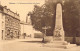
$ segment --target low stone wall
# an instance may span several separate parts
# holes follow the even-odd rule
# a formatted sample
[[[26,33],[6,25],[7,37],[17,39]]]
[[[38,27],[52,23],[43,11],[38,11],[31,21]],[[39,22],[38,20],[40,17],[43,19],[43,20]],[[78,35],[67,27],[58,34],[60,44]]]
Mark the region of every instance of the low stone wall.
[[[49,41],[53,40],[53,36],[45,36],[44,39],[45,42],[51,42]]]
[[[79,44],[80,46],[80,37],[76,37],[76,44]]]
[[[35,33],[34,36],[34,38],[43,38],[43,34],[39,33]]]
[[[65,41],[70,42],[68,43],[73,43],[73,37],[65,37]]]
[[[75,39],[72,37],[65,37],[65,41],[72,43],[80,44],[80,37],[76,37]]]

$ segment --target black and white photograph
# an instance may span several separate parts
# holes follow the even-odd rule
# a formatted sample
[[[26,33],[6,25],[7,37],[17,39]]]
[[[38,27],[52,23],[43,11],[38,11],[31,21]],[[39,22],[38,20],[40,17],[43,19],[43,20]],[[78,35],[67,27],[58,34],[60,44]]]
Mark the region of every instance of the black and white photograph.
[[[80,51],[80,0],[0,0],[0,51]]]

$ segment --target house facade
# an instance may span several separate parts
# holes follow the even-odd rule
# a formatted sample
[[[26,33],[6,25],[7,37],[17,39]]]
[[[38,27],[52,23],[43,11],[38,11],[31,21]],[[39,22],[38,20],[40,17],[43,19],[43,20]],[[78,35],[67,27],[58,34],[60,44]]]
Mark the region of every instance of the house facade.
[[[0,30],[0,39],[8,39],[19,38],[20,34],[20,17],[18,13],[14,13],[14,12],[7,8],[7,6],[4,6],[0,5],[0,27],[1,25]]]

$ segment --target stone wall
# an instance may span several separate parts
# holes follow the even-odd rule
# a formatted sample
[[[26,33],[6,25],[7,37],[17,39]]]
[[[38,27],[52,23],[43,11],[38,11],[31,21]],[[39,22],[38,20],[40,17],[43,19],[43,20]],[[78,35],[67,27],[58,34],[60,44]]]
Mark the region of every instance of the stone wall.
[[[42,38],[43,36],[43,34],[37,33],[35,33],[34,36],[34,38]]]
[[[80,44],[80,37],[72,38],[74,37],[67,37],[66,36],[65,41],[72,43]]]
[[[6,32],[5,32],[5,35],[11,36],[11,33],[14,38],[17,37],[18,35],[20,35],[20,20],[17,19],[8,15],[6,15],[5,19],[7,19],[5,20],[5,30]],[[8,38],[11,38],[11,37],[8,37]],[[8,32],[10,30],[10,32]],[[9,35],[8,34],[9,34]],[[6,36],[7,37],[7,36]]]

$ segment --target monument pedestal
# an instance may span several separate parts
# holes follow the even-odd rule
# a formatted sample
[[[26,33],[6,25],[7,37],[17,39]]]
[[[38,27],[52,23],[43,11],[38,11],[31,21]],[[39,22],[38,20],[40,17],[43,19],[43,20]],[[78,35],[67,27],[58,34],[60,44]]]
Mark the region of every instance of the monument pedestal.
[[[71,44],[66,41],[57,41],[53,39],[53,36],[46,36],[44,39],[45,43],[46,42],[43,46],[45,47],[58,48],[64,48],[65,49],[74,47],[78,46],[75,44]]]
[[[45,47],[58,48],[65,48],[63,49],[70,48],[78,46],[76,44],[72,44],[68,43],[65,41],[64,42],[60,41],[53,41],[53,43],[48,43],[44,44]]]

